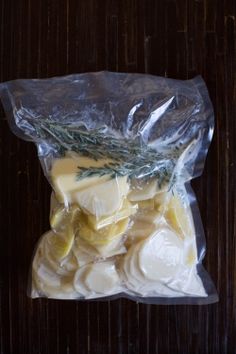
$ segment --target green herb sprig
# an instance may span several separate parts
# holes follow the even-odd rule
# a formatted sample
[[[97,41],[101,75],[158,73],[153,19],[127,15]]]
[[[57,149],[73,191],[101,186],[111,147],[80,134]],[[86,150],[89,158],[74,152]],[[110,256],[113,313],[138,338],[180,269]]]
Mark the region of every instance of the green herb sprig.
[[[109,175],[111,179],[120,176],[126,176],[131,179],[135,178],[147,178],[156,177],[160,186],[169,182],[173,175],[174,169],[179,157],[186,146],[174,146],[166,152],[159,152],[154,149],[135,140],[131,140],[124,138],[120,139],[108,133],[104,129],[86,130],[80,127],[69,125],[60,124],[56,122],[47,119],[38,121],[34,125],[39,139],[49,140],[54,146],[55,150],[64,155],[66,151],[73,151],[81,155],[89,157],[98,160],[104,158],[113,160],[100,167],[92,167],[86,168],[78,166],[77,180],[94,176],[100,176]]]

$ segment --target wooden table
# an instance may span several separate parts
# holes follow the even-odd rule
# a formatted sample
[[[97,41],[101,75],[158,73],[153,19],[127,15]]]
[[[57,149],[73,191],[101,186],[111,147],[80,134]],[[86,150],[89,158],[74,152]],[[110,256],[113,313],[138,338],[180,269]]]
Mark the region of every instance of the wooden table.
[[[45,354],[120,353],[201,354],[236,354],[236,257],[235,190],[236,167],[234,156],[236,149],[236,101],[236,58],[235,53],[236,43],[235,0],[176,1],[134,0],[43,0],[1,0],[0,5],[0,81],[18,78],[43,77],[78,72],[103,70],[143,72],[183,79],[190,78],[200,73],[206,81],[215,110],[216,120],[216,129],[203,175],[193,183],[199,202],[206,234],[208,250],[204,263],[216,284],[220,298],[219,303],[207,306],[159,306],[139,304],[124,299],[108,302],[57,301],[42,299],[31,301],[26,295],[27,277],[34,246],[41,234],[49,228],[48,218],[50,189],[41,170],[34,145],[20,140],[9,131],[2,109],[0,125],[0,210],[1,220],[0,267],[1,271],[0,288],[0,353]]]

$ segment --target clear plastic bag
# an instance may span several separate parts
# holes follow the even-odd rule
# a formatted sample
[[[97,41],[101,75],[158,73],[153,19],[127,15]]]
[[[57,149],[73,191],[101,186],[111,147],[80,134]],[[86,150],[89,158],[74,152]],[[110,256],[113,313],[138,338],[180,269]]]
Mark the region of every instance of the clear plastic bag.
[[[34,298],[43,296],[61,299],[86,299],[127,297],[141,302],[163,304],[193,303],[202,304],[216,302],[218,298],[214,285],[202,265],[205,249],[205,241],[195,195],[190,186],[190,181],[201,174],[213,132],[214,122],[213,111],[204,82],[200,77],[186,81],[173,80],[149,75],[103,72],[72,75],[47,79],[17,80],[4,83],[0,86],[0,94],[12,131],[21,138],[35,142],[45,175],[52,187],[50,222],[51,230],[43,235],[38,242],[33,259],[29,295]]]

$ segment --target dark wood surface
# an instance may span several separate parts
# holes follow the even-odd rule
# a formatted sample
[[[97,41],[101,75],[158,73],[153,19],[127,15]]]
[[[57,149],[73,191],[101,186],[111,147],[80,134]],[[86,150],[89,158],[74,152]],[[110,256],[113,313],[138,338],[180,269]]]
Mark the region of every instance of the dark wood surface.
[[[199,202],[207,239],[207,253],[204,263],[219,291],[220,303],[207,306],[159,306],[139,304],[124,299],[108,302],[93,302],[57,301],[42,299],[33,301],[26,297],[27,278],[33,249],[40,235],[49,228],[48,222],[50,189],[41,170],[34,145],[20,140],[9,131],[2,109],[0,124],[0,273],[0,354],[16,353],[29,354],[135,353],[186,354],[236,354],[236,257],[235,190],[236,166],[234,157],[236,134],[235,126],[236,116],[236,58],[235,54],[236,36],[236,0],[230,0],[178,0],[174,1],[142,0],[0,0],[0,81],[18,78],[45,77],[70,73],[107,69],[117,71],[144,72],[176,78],[185,79],[200,73],[206,81],[214,106],[216,118],[216,129],[203,175],[193,183]]]

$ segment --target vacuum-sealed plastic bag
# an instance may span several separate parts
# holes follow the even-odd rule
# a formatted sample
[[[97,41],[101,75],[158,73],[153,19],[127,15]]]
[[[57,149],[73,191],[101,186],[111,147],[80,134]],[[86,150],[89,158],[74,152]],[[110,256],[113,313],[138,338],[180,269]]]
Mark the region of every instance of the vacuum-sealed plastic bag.
[[[173,80],[149,75],[99,72],[73,75],[48,79],[16,80],[4,83],[0,86],[1,97],[12,131],[22,138],[35,142],[45,175],[52,187],[50,222],[51,229],[40,238],[33,258],[29,292],[31,297],[45,297],[61,299],[88,299],[126,297],[142,302],[167,304],[190,303],[204,304],[217,301],[217,295],[213,284],[201,263],[205,253],[205,241],[194,194],[190,186],[190,181],[201,174],[208,148],[213,132],[213,111],[204,82],[200,77],[186,81]]]

